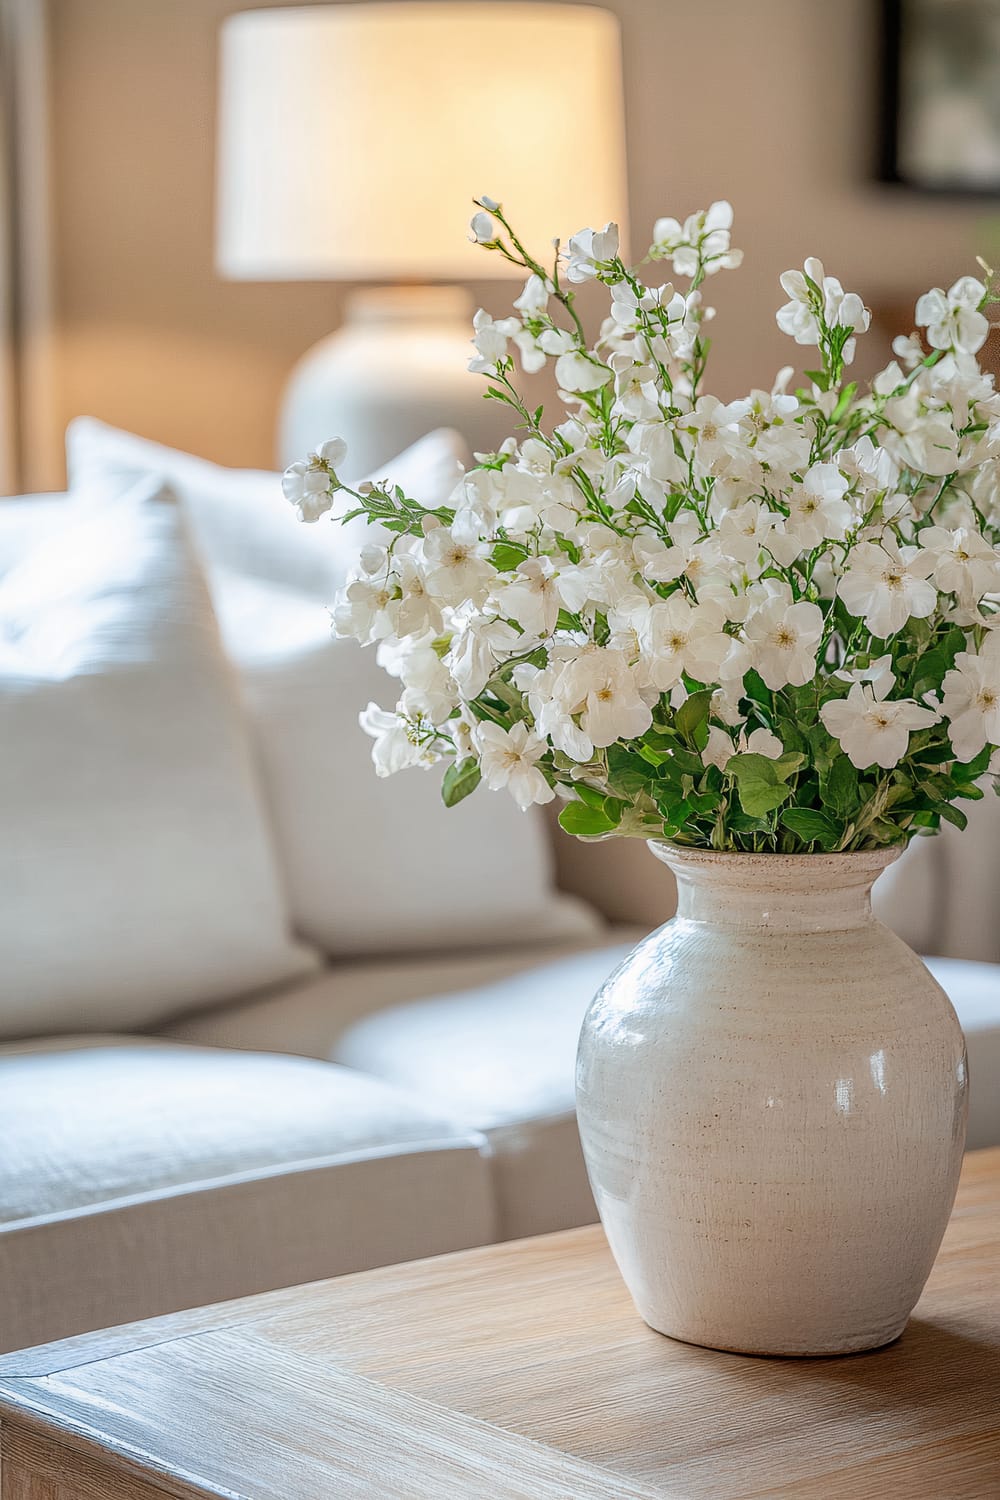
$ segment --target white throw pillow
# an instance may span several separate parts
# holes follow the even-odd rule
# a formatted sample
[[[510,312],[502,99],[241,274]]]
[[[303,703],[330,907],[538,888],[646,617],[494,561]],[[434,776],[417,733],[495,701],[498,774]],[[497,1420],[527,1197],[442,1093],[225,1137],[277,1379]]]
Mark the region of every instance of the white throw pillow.
[[[438,774],[417,770],[379,781],[370,760],[370,742],[358,727],[358,713],[371,699],[390,706],[398,696],[398,684],[377,666],[374,651],[332,638],[326,610],[357,549],[358,539],[327,520],[303,526],[281,494],[279,475],[229,470],[118,431],[87,417],[71,423],[67,442],[71,479],[93,502],[150,470],[165,475],[185,507],[205,565],[227,652],[239,670],[296,931],[333,956],[559,941],[592,936],[601,924],[586,904],[555,891],[550,835],[537,808],[523,815],[507,796],[482,789],[456,809],[443,808]],[[445,430],[423,439],[380,473],[429,506],[445,502],[454,486],[462,445]]]
[[[292,978],[315,967],[315,959],[288,936],[285,907],[230,669],[220,647],[212,606],[176,505],[158,481],[146,480],[113,504],[94,509],[67,502],[61,519],[0,581],[0,1035],[16,1037],[60,1029],[126,1029]]]
[[[183,506],[197,550],[208,569],[220,568],[297,590],[323,606],[330,603],[343,575],[346,558],[359,547],[364,523],[346,529],[335,525],[329,516],[308,527],[299,521],[281,491],[280,476],[270,472],[227,468],[119,430],[90,417],[78,417],[67,428],[67,464],[71,489],[79,495],[99,501],[147,474],[156,473],[169,483]],[[402,486],[415,500],[431,505],[441,503],[453,490],[465,452],[459,436],[442,429],[423,438],[373,476]]]
[[[214,601],[226,647],[241,672],[247,711],[254,723],[262,773],[297,931],[330,954],[340,956],[570,940],[591,936],[598,924],[588,907],[554,890],[551,846],[544,822],[535,812],[521,813],[507,796],[481,789],[453,809],[443,807],[438,772],[413,769],[380,781],[371,766],[370,741],[358,727],[358,710],[373,698],[392,704],[399,687],[378,668],[373,651],[331,636],[328,621],[309,598],[231,574],[214,574]]]

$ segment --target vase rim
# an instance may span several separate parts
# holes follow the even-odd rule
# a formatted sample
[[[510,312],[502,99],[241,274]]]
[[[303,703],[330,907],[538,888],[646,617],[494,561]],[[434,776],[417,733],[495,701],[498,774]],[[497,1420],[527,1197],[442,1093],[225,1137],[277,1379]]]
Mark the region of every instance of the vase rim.
[[[733,868],[738,865],[745,871],[755,866],[774,870],[779,864],[785,869],[811,870],[815,873],[853,870],[859,872],[881,872],[897,859],[903,851],[899,846],[885,846],[875,849],[834,853],[788,854],[773,852],[756,853],[739,851],[720,851],[678,845],[666,840],[649,839],[648,845],[656,857],[671,866]]]

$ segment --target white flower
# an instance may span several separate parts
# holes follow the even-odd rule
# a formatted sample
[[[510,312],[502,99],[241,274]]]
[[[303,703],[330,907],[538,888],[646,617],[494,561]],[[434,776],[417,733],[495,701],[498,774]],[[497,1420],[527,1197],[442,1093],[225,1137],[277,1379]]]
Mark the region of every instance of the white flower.
[[[977,602],[988,593],[1000,590],[1000,551],[990,545],[978,530],[962,526],[954,530],[932,525],[919,532],[919,543],[933,556],[933,577],[941,590],[956,593],[961,600],[970,603]]]
[[[495,245],[498,236],[497,227],[488,212],[477,212],[472,218],[470,224],[470,240],[485,245]]]
[[[680,682],[684,673],[702,683],[716,682],[722,664],[729,652],[731,639],[724,631],[725,617],[721,610],[710,604],[691,604],[679,593],[653,604],[641,629],[640,642],[643,658],[653,684],[663,692]]]
[[[564,668],[556,684],[556,693],[568,713],[581,713],[581,727],[595,746],[604,748],[621,739],[631,739],[642,735],[651,727],[652,712],[640,695],[632,672],[622,651],[589,646]]]
[[[892,340],[892,350],[894,354],[902,363],[905,369],[911,371],[923,362],[924,356],[924,350],[917,332],[905,336],[901,335]]]
[[[611,552],[599,551],[586,554],[587,560],[577,565],[567,566],[560,570],[558,586],[563,603],[570,612],[577,614],[596,607],[607,609],[618,606],[631,594],[636,592],[631,569]]]
[[[647,363],[637,363],[632,354],[623,352],[612,355],[610,365],[614,375],[616,397],[614,407],[614,414],[635,421],[650,421],[659,417],[660,413],[655,382],[656,374],[654,367]]]
[[[371,701],[358,717],[361,728],[376,740],[371,752],[377,776],[385,777],[412,766],[433,764],[439,757],[436,752],[420,742],[419,728],[397,713],[389,713]]]
[[[872,390],[876,395],[890,396],[905,384],[906,377],[898,363],[894,359],[881,371],[874,378],[872,382]]]
[[[864,492],[885,491],[895,486],[899,477],[898,466],[885,448],[876,446],[867,434],[849,448],[841,450],[836,456],[836,466]]]
[[[422,564],[415,557],[397,553],[392,576],[393,581],[400,591],[400,597],[390,606],[395,633],[400,636],[420,636],[429,632],[436,635],[442,628],[441,608],[428,589]]]
[[[522,367],[526,373],[534,373],[543,368],[548,358],[560,356],[573,350],[575,346],[573,337],[568,331],[554,328],[544,328],[536,335],[526,328],[513,334],[513,340],[520,353]]]
[[[927,410],[922,402],[920,388],[914,385],[903,395],[886,401],[883,414],[899,436],[896,446],[904,464],[926,474],[943,476],[957,469],[959,441],[950,411],[942,408]],[[884,441],[889,441],[894,434],[884,433]]]
[[[759,462],[778,472],[794,470],[807,461],[810,447],[810,437],[806,428],[795,420],[800,410],[797,398],[779,393],[754,389],[746,400],[733,404],[738,412],[738,427],[746,447],[751,450]]]
[[[555,378],[560,389],[572,393],[581,393],[595,391],[614,379],[614,373],[608,366],[593,358],[574,350],[563,354],[557,359],[555,369]]]
[[[334,631],[340,637],[353,638],[365,645],[381,640],[395,633],[395,622],[391,610],[396,595],[391,579],[357,576],[352,578],[338,596],[332,612]]]
[[[707,473],[714,473],[714,465],[729,456],[738,439],[736,424],[743,408],[725,404],[711,394],[698,397],[693,409],[676,420],[677,430],[689,435],[695,441],[695,457]]]
[[[519,623],[530,636],[550,635],[555,629],[561,602],[561,598],[557,583],[557,570],[549,557],[527,559],[519,564],[512,581],[501,586],[496,592],[498,605],[505,615]]]
[[[782,518],[766,506],[754,501],[747,501],[722,515],[718,528],[719,544],[723,554],[741,562],[750,577],[758,577],[768,560],[760,555],[765,549],[787,566],[802,550],[798,534],[792,537],[786,535]]]
[[[778,759],[784,752],[784,747],[780,739],[765,727],[756,728],[748,735],[742,730],[735,745],[731,737],[722,729],[712,726],[709,730],[707,745],[702,753],[702,760],[707,765],[712,764],[723,770],[734,754],[751,753],[761,755],[769,759]]]
[[[484,309],[480,308],[473,318],[474,333],[473,342],[478,355],[469,361],[468,368],[472,373],[494,373],[498,364],[508,356],[508,339],[516,334],[521,328],[519,320],[513,317],[495,321]]]
[[[694,277],[699,265],[703,264],[706,276],[721,270],[738,267],[742,261],[742,251],[731,248],[730,233],[733,220],[732,206],[726,200],[718,200],[705,210],[690,215],[682,225],[677,219],[666,217],[658,219],[654,226],[651,254],[655,257],[671,259],[676,274]]]
[[[949,722],[949,735],[957,757],[962,762],[969,762],[988,744],[1000,747],[1000,628],[993,628],[976,655],[968,652],[957,653],[954,668],[944,675],[941,713]]]
[[[787,685],[802,686],[815,675],[816,653],[823,629],[823,614],[818,605],[806,601],[792,602],[790,591],[783,588],[749,611],[744,628],[744,636],[752,652],[755,667],[768,688],[777,690]]]
[[[479,604],[484,600],[495,571],[486,559],[488,544],[463,540],[454,527],[439,526],[429,532],[422,545],[426,587],[438,601],[457,606],[467,601]]]
[[[856,519],[853,509],[844,498],[849,482],[834,463],[821,462],[812,465],[803,476],[801,485],[796,484],[785,498],[789,507],[788,525],[805,548],[816,548],[826,539],[842,540]]]
[[[501,620],[484,616],[468,610],[458,611],[455,619],[456,633],[452,640],[446,663],[464,698],[469,702],[481,693],[501,662],[520,651],[524,638],[509,624]]]
[[[293,463],[285,470],[281,481],[283,494],[296,510],[301,521],[314,522],[332,507],[332,494],[339,484],[335,471],[346,456],[348,445],[340,438],[327,441],[304,460]]]
[[[843,668],[836,671],[834,676],[850,683],[871,683],[876,698],[880,700],[888,696],[897,681],[892,668],[892,654],[886,654],[871,662],[866,668]]]
[[[847,570],[837,583],[837,592],[850,614],[863,619],[867,629],[878,638],[885,639],[899,631],[910,617],[925,618],[934,612],[938,601],[937,590],[926,580],[934,565],[933,556],[916,547],[901,547],[888,536],[878,543],[862,542],[851,551]]]
[[[627,435],[628,448],[641,462],[641,470],[646,476],[663,484],[683,482],[687,466],[682,456],[677,452],[676,433],[672,424],[665,420],[636,421]]]
[[[876,764],[886,770],[894,768],[907,752],[910,732],[930,726],[937,721],[937,714],[910,699],[890,701],[878,698],[871,683],[855,682],[846,698],[828,702],[820,708],[820,718],[830,734],[837,740],[855,768],[864,769]]]
[[[423,720],[435,726],[443,726],[458,706],[458,690],[446,667],[431,644],[432,638],[429,634],[423,637],[407,637],[401,640],[391,639],[379,643],[376,658],[381,667],[402,681],[404,690],[396,711],[411,721]]]
[[[617,256],[619,248],[619,236],[618,225],[609,221],[600,232],[587,227],[569,239],[566,275],[569,281],[579,283],[594,278]]]
[[[536,763],[546,752],[546,744],[521,721],[508,731],[496,724],[488,722],[480,725],[476,733],[482,777],[488,787],[495,790],[506,788],[519,807],[524,811],[533,804],[550,802],[555,795]]]
[[[917,303],[915,319],[918,325],[926,328],[928,343],[935,349],[960,351],[969,354],[975,354],[985,342],[989,329],[989,322],[979,309],[986,296],[986,287],[972,276],[963,276],[946,292],[937,287],[924,294]]]
[[[528,278],[522,292],[512,305],[524,316],[536,318],[546,315],[552,284],[533,272]]]
[[[791,336],[799,345],[819,345],[822,325],[865,331],[869,327],[871,314],[856,293],[844,293],[842,285],[836,278],[826,276],[822,262],[814,258],[805,260],[804,273],[792,270],[781,273],[780,284],[791,300],[776,313],[776,320],[780,329]],[[851,363],[854,351],[854,340],[849,340],[843,349],[844,363]]]

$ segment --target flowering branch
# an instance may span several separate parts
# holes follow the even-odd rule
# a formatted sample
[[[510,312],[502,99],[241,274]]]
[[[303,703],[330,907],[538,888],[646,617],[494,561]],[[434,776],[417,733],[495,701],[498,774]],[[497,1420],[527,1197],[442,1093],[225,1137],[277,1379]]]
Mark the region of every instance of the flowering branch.
[[[1000,398],[977,362],[994,293],[970,276],[917,302],[917,334],[895,340],[894,358],[865,391],[845,377],[871,315],[815,258],[783,276],[778,326],[819,358],[794,396],[785,369],[768,389],[727,404],[702,390],[709,354],[703,293],[712,275],[739,265],[729,204],[656,224],[644,265],[667,264],[688,289],[648,283],[623,261],[615,225],[575,233],[549,269],[521,243],[500,203],[477,198],[472,237],[527,275],[510,317],[476,313],[471,367],[516,417],[518,433],[464,474],[447,503],[428,509],[389,484],[343,485],[343,444],[335,440],[287,471],[283,488],[303,519],[368,520],[369,540],[333,612],[336,631],[373,645],[402,688],[394,712],[370,705],[362,716],[379,773],[445,762],[444,799],[451,806],[484,784],[508,790],[522,808],[562,798],[562,826],[579,837],[656,837],[705,848],[781,853],[888,846],[965,817],[957,802],[982,796],[982,779],[1000,770]],[[517,390],[514,354],[528,373],[552,363],[565,415],[550,432]],[[593,343],[587,340],[571,287],[593,280],[609,290],[609,313]]]

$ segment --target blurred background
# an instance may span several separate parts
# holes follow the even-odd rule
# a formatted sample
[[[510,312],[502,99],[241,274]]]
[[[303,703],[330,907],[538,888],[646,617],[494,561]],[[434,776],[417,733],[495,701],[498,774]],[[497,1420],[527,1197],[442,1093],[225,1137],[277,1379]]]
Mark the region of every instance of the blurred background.
[[[3,0],[7,167],[4,224],[7,241],[5,402],[0,471],[6,492],[62,487],[64,425],[80,411],[223,463],[262,467],[274,464],[279,403],[291,369],[306,349],[340,325],[353,283],[346,280],[232,281],[218,273],[215,247],[220,24],[241,5],[219,0]],[[609,0],[621,24],[632,253],[642,253],[657,215],[683,215],[721,196],[732,200],[744,269],[715,279],[714,388],[727,397],[770,381],[791,350],[774,325],[778,273],[820,249],[830,271],[863,295],[876,313],[876,332],[858,357],[862,372],[885,360],[889,331],[909,331],[913,298],[927,285],[953,280],[1000,244],[994,193],[1000,188],[999,6],[991,0],[838,0],[836,7],[799,0],[699,0]],[[503,96],[526,70],[543,75],[547,65],[525,37],[523,46],[482,62],[481,98]],[[582,98],[562,119],[567,149],[586,154],[600,125]],[[416,181],[401,208],[416,246],[433,207]],[[467,282],[475,302],[501,316],[515,284]],[[518,182],[474,183],[468,189],[501,195],[516,216]],[[531,132],[531,122],[510,111],[509,130]],[[578,224],[552,224],[552,233],[570,234]]]

